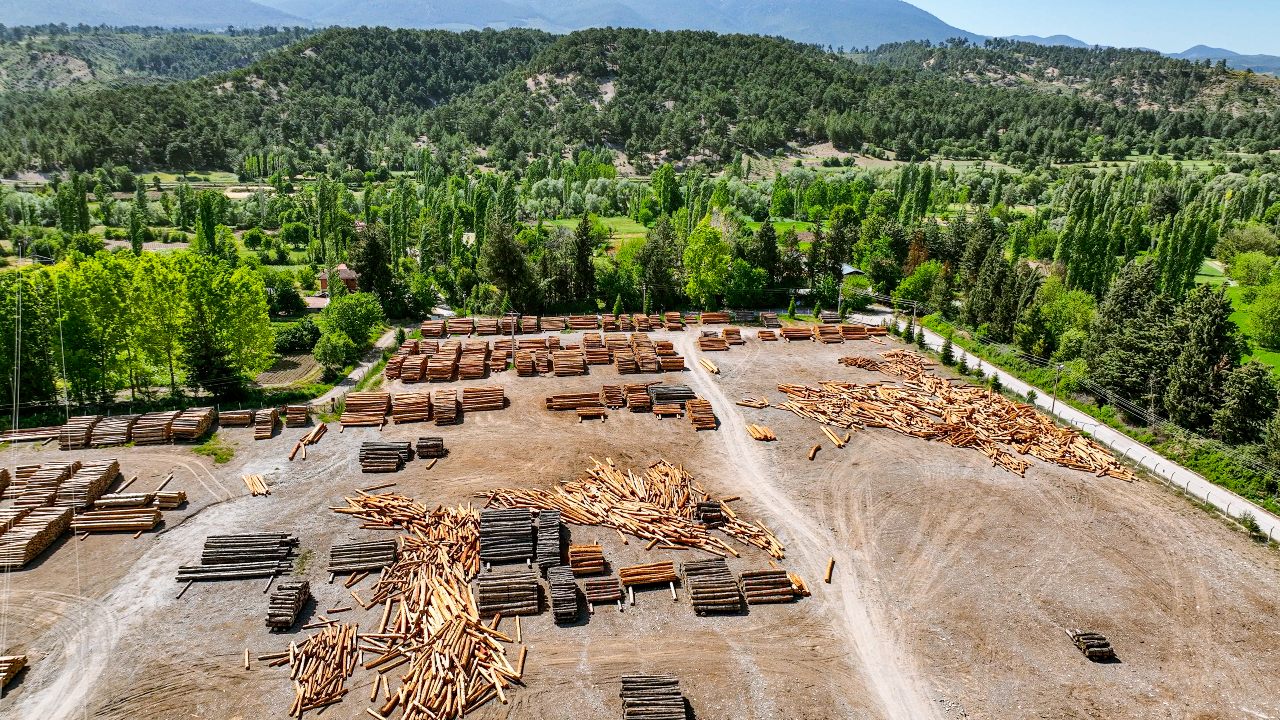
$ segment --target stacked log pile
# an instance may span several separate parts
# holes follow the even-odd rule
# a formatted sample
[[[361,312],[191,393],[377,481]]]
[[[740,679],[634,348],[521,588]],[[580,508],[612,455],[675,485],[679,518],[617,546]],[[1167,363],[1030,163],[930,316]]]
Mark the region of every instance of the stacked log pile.
[[[211,581],[218,580],[273,577],[279,574],[291,572],[292,566],[291,556],[297,544],[297,538],[283,533],[250,534],[210,536],[205,541],[200,565],[180,567],[177,574],[178,582]]]
[[[686,402],[686,409],[691,423],[696,430],[715,430],[718,426],[718,421],[714,413],[711,403],[705,399],[695,398]]]
[[[437,338],[445,336],[446,324],[444,319],[438,320],[427,320],[422,322],[420,326],[420,333],[423,338]]]
[[[562,316],[554,316],[550,317],[542,317],[539,322],[541,332],[560,332],[568,329],[568,322],[566,318]]]
[[[635,351],[629,350],[619,350],[613,354],[615,369],[621,375],[638,373],[640,370]]]
[[[779,340],[777,333],[771,330],[761,330],[757,332],[757,340],[764,342],[775,342]]]
[[[729,312],[718,312],[705,312],[701,313],[700,322],[705,325],[708,324],[728,324],[731,320]]]
[[[741,575],[742,590],[747,604],[752,605],[790,602],[796,599],[800,594],[785,570],[768,569],[768,570],[745,571]]]
[[[560,513],[556,510],[543,510],[538,513],[537,522],[536,549],[536,560],[540,569],[544,571],[560,564],[562,553],[562,534]]]
[[[623,706],[623,720],[687,720],[686,702],[680,690],[678,678],[662,675],[624,675],[620,695]]]
[[[742,609],[742,596],[737,580],[729,569],[725,558],[708,559],[683,562],[682,567],[684,584],[696,614],[703,615],[718,613],[739,613]]]
[[[536,575],[528,571],[514,571],[505,573],[482,576],[476,580],[475,600],[477,609],[482,616],[490,616],[499,613],[505,616],[537,615],[540,611],[540,586]]]
[[[204,436],[211,428],[217,417],[217,411],[212,407],[203,407],[183,410],[172,423],[172,438],[177,441],[194,441]]]
[[[71,417],[59,430],[58,438],[60,450],[66,451],[83,449],[89,447],[92,430],[103,418],[99,415]]]
[[[405,358],[402,362],[399,372],[399,378],[405,383],[409,384],[422,382],[428,378],[428,368],[434,355],[416,355]],[[450,366],[450,377],[452,374],[452,362],[442,357],[441,364]]]
[[[295,698],[289,712],[290,717],[302,717],[307,711],[324,707],[339,702],[347,692],[345,687],[346,679],[351,676],[360,659],[357,641],[357,624],[332,624],[325,627],[296,646],[291,646],[289,656],[292,666],[290,678],[295,687]]]
[[[700,323],[700,314],[697,312],[687,312],[683,314],[682,318],[685,325],[694,325]]]
[[[838,325],[843,321],[839,313],[832,311],[821,311],[818,317],[820,323],[828,325]]]
[[[725,327],[722,332],[722,336],[729,345],[744,345],[745,343],[741,332],[741,328],[735,327]]]
[[[835,325],[821,324],[816,327],[816,335],[818,342],[825,344],[836,344],[843,343],[844,339],[839,326]]]
[[[685,403],[697,397],[687,385],[681,385],[654,384],[647,387],[653,405],[678,405],[683,407]]]
[[[15,655],[13,656],[0,656],[0,689],[8,685],[27,664],[27,655]]]
[[[517,316],[506,315],[498,319],[498,330],[499,334],[509,336],[519,332],[520,320]]]
[[[12,480],[11,474],[7,468],[0,467],[0,497],[2,497],[5,491],[7,491]]]
[[[278,420],[278,411],[275,407],[258,410],[255,415],[255,427],[254,440],[266,440],[271,438],[275,432]]]
[[[155,501],[157,495],[153,492],[148,493],[116,493],[104,496],[94,501],[93,505],[94,509],[131,508],[151,506]]]
[[[573,411],[581,408],[602,407],[601,393],[570,393],[549,396],[544,399],[546,409],[553,411]]]
[[[351,392],[345,398],[344,410],[338,421],[345,427],[360,426],[374,426],[381,427],[384,423],[390,404],[390,394],[383,392]]]
[[[359,572],[379,571],[395,562],[397,555],[397,542],[393,539],[335,545],[331,547],[328,571],[333,574],[349,574]]]
[[[701,501],[697,503],[694,512],[694,519],[700,523],[710,528],[718,528],[724,525],[726,520],[724,503],[717,501]]]
[[[629,384],[624,387],[624,392],[628,409],[636,413],[646,413],[650,411],[652,407],[652,400],[649,394],[648,389],[649,385],[645,384]]]
[[[310,406],[306,404],[294,404],[285,406],[284,426],[290,428],[305,427],[310,423]]]
[[[89,511],[73,517],[70,526],[73,532],[134,532],[152,530],[162,521],[161,511],[151,508],[119,508]]]
[[[583,478],[560,484],[550,491],[527,489],[502,489],[489,493],[489,503],[512,508],[559,509],[564,522],[611,527],[621,532],[674,547],[696,547],[720,556],[739,555],[732,547],[714,535],[694,517],[697,502],[715,500],[683,469],[661,460],[640,474],[620,471],[612,464],[597,461]],[[726,522],[720,531],[742,543],[763,549],[777,559],[783,557],[784,547],[765,526],[741,520],[730,508],[725,507]]]
[[[559,377],[585,375],[587,371],[587,363],[585,353],[579,350],[563,350],[550,353],[554,375]]]
[[[760,320],[764,327],[776,329],[783,327],[776,312],[760,312]]]
[[[446,451],[443,437],[421,437],[417,439],[416,450],[420,459],[432,459],[441,458],[446,455]]]
[[[704,352],[720,352],[729,350],[729,342],[722,337],[704,335],[697,338],[697,343],[700,350]]]
[[[15,569],[20,568],[35,558],[57,539],[68,528],[73,512],[71,508],[63,507],[37,507],[29,509],[22,509],[22,515],[0,537],[0,569]]]
[[[431,381],[451,381],[457,369],[460,352],[460,345],[447,344],[441,348],[440,352],[428,358],[425,373],[425,379]]]
[[[535,362],[534,352],[526,350],[517,350],[514,355],[514,362],[517,376],[522,377],[532,377],[537,375],[538,371]]]
[[[686,369],[684,357],[679,355],[661,356],[658,357],[659,367],[662,372],[680,372]]]
[[[104,417],[92,430],[90,443],[91,447],[98,448],[124,445],[131,440],[132,429],[140,416],[136,415],[124,415]]]
[[[788,341],[812,341],[814,336],[813,330],[812,326],[789,326],[783,327],[779,330],[782,337]]]
[[[601,390],[599,397],[601,402],[605,407],[613,409],[622,408],[625,404],[626,399],[622,387],[615,385],[604,385]]]
[[[583,351],[585,362],[589,365],[606,365],[612,363],[612,353],[607,347],[586,347]]]
[[[583,592],[589,607],[597,604],[616,603],[620,606],[624,596],[622,588],[618,580],[613,577],[595,579],[585,580],[583,584]]]
[[[684,329],[684,324],[682,315],[678,312],[673,311],[671,312],[666,312],[663,317],[663,325],[667,331],[679,331]]]
[[[578,600],[579,594],[573,571],[567,567],[561,566],[550,568],[547,574],[550,603],[555,623],[568,624],[576,622],[579,614]]]
[[[185,491],[177,490],[179,491],[157,491],[155,494],[155,506],[162,511],[177,509],[187,501]]]
[[[488,367],[489,346],[487,341],[468,341],[463,345],[457,369],[459,380],[465,380],[480,379],[485,377]]]
[[[487,336],[499,334],[499,323],[497,318],[483,318],[476,318],[475,327],[475,334]]]
[[[16,495],[14,504],[18,507],[37,507],[53,504],[59,489],[82,465],[78,460],[71,462],[58,462],[18,468],[18,479],[20,484],[16,483],[9,494]]]
[[[619,328],[618,318],[612,314],[601,314],[600,319],[602,328],[607,332],[616,332]]]
[[[116,479],[120,471],[118,461],[114,459],[84,464],[58,486],[53,501],[54,505],[81,510],[92,506],[97,499],[101,497],[111,483]]]
[[[474,330],[474,324],[472,318],[466,317],[461,318],[457,317],[453,317],[446,320],[446,327],[448,335],[456,335],[469,336]]]
[[[396,441],[392,442],[362,442],[358,457],[363,473],[381,473],[398,472],[413,456],[413,449],[410,442],[405,441]]]
[[[502,410],[505,406],[505,392],[503,386],[469,386],[462,389],[461,407],[464,413],[485,411]]]
[[[452,389],[446,390],[442,389],[433,391],[431,402],[437,426],[445,426],[457,424],[459,421],[457,391]]]
[[[651,331],[655,324],[654,319],[659,320],[658,325],[660,325],[660,318],[648,316],[641,314],[635,314],[633,317],[634,329],[638,331],[645,332]]]
[[[534,526],[533,515],[528,509],[507,509],[489,508],[481,511],[479,528],[480,558],[484,563],[498,563],[531,560],[535,558]]]
[[[605,573],[605,563],[602,546],[596,542],[591,544],[570,544],[568,550],[569,565],[575,576],[582,576]]]
[[[845,324],[840,326],[841,337],[845,340],[850,340],[855,341],[868,339],[869,335],[867,331],[867,327],[863,325],[849,324]]]
[[[599,328],[599,320],[597,316],[593,315],[573,315],[568,318],[568,328],[572,330],[594,330]]]
[[[431,400],[430,393],[423,392],[419,393],[405,393],[393,395],[391,410],[391,420],[394,424],[429,421],[432,416]]]
[[[644,586],[662,584],[672,584],[678,579],[673,561],[663,561],[661,562],[618,568],[619,579],[624,587]]]
[[[266,627],[275,630],[289,630],[295,623],[298,616],[311,597],[309,582],[305,580],[282,582],[275,587],[269,598],[267,616],[265,620]]]
[[[1066,631],[1072,641],[1088,660],[1098,663],[1106,663],[1115,662],[1117,657],[1113,647],[1104,635],[1097,633],[1077,629]]]
[[[220,413],[218,419],[220,425],[224,427],[248,427],[254,425],[254,410],[227,410]]]

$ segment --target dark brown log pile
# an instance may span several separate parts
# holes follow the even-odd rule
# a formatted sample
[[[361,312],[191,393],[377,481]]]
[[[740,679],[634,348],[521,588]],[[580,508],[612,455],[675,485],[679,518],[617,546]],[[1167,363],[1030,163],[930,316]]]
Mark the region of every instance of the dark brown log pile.
[[[331,547],[328,571],[333,574],[349,574],[359,572],[375,572],[394,563],[397,557],[397,542],[392,539],[336,545]]]
[[[536,575],[528,570],[482,576],[476,580],[475,598],[477,610],[483,616],[490,616],[497,613],[507,616],[534,615],[540,613],[540,586]]]
[[[623,387],[627,406],[633,412],[638,413],[642,412],[646,413],[650,411],[652,407],[652,401],[648,391],[648,384],[630,384]]]
[[[757,332],[757,339],[763,342],[775,342],[779,340],[777,333],[771,330],[761,330]]]
[[[621,607],[621,602],[624,596],[622,588],[618,580],[613,577],[584,580],[583,585],[584,595],[589,605],[616,603]]]
[[[722,337],[711,335],[704,335],[697,338],[697,343],[700,350],[704,352],[721,352],[729,350],[729,344],[727,340]]]
[[[623,707],[623,720],[687,720],[688,715],[685,699],[680,690],[678,678],[662,675],[623,675],[620,695]]]
[[[585,353],[580,350],[563,350],[550,353],[554,375],[559,377],[585,375],[587,371],[587,363]]]
[[[403,440],[393,442],[362,442],[358,458],[363,473],[379,473],[398,472],[403,468],[404,464],[413,458],[413,449],[411,443]]]
[[[702,501],[697,503],[694,513],[695,519],[702,524],[710,528],[717,528],[723,526],[726,520],[725,511],[725,505],[718,501]]]
[[[653,404],[674,405],[683,406],[687,401],[696,399],[696,395],[687,385],[676,385],[656,384],[648,386],[648,393]]]
[[[673,311],[665,313],[663,321],[664,328],[669,331],[679,331],[684,329],[684,324],[682,315],[678,312]]]
[[[746,571],[741,574],[742,591],[748,605],[790,602],[797,598],[800,594],[786,571],[770,569],[768,570]]]
[[[735,327],[727,327],[722,330],[722,337],[727,341],[729,345],[744,345],[745,341],[742,335],[741,328]]]
[[[561,316],[540,317],[539,325],[542,332],[559,332],[568,329],[567,319]]]
[[[569,567],[560,566],[550,568],[547,573],[551,609],[556,623],[569,624],[577,621],[579,613],[579,590],[572,571]]]
[[[537,522],[536,551],[536,560],[540,569],[544,571],[561,564],[563,550],[562,545],[562,527],[560,514],[558,510],[543,510],[538,513]]]
[[[570,411],[590,407],[603,407],[601,393],[569,393],[549,396],[545,398],[544,402],[547,409],[553,411]]]
[[[292,564],[291,556],[297,544],[297,538],[283,533],[260,533],[235,535],[209,536],[205,542],[200,565],[179,567],[176,579],[180,582],[209,581],[217,580],[273,577],[279,574],[291,572]]]
[[[428,459],[443,458],[447,453],[445,446],[443,437],[421,437],[417,439],[416,449],[419,458]]]
[[[282,582],[276,585],[269,599],[267,616],[265,620],[266,626],[273,630],[287,630],[295,624],[298,616],[311,597],[309,582],[305,580]]]
[[[572,330],[594,330],[599,328],[599,318],[594,315],[573,315],[568,318],[568,327]]]
[[[488,508],[481,511],[480,520],[480,559],[487,563],[497,563],[534,560],[535,556],[534,527],[533,514],[527,509],[510,509]]]
[[[601,390],[600,395],[600,401],[605,407],[613,409],[622,408],[625,404],[626,399],[621,386],[613,385],[604,385]]]
[[[1066,631],[1072,641],[1088,660],[1098,663],[1109,663],[1117,661],[1117,657],[1113,647],[1104,635],[1097,633],[1077,629]]]
[[[685,586],[696,614],[701,615],[720,613],[739,613],[743,606],[742,596],[737,580],[729,569],[725,558],[714,558],[702,560],[688,561],[682,565]]]
[[[816,334],[818,342],[826,344],[838,344],[844,342],[844,338],[841,332],[840,327],[836,325],[823,324],[816,327]]]

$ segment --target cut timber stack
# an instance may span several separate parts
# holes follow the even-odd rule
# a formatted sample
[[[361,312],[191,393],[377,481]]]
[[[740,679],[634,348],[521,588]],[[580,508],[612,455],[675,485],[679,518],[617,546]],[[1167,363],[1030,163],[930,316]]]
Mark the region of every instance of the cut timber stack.
[[[616,371],[621,375],[638,373],[640,369],[637,361],[637,357],[635,351],[622,350],[614,352],[614,362]]]
[[[684,329],[683,319],[680,312],[665,312],[663,325],[667,331],[679,331]]]
[[[602,406],[601,393],[573,393],[548,396],[544,401],[547,409],[554,411],[570,411],[585,408]]]
[[[598,544],[570,544],[568,551],[569,565],[575,576],[582,576],[600,574],[605,573],[605,563],[602,546]]]
[[[739,613],[743,608],[741,592],[737,580],[730,571],[724,557],[703,560],[687,561],[682,566],[685,587],[697,615],[704,615],[716,613]]]
[[[567,318],[560,316],[553,316],[551,317],[543,317],[539,319],[540,330],[543,332],[559,332],[568,329]]]
[[[741,576],[742,590],[748,605],[792,602],[798,595],[795,586],[786,571],[782,570],[769,569],[743,572]]]
[[[154,529],[162,519],[161,511],[151,508],[119,508],[115,509],[96,510],[83,513],[72,518],[70,525],[73,532],[134,532]]]
[[[488,366],[489,345],[487,341],[467,341],[463,346],[458,365],[458,376],[460,380],[469,380],[485,378]]]
[[[529,334],[540,332],[540,320],[538,316],[522,316],[519,320],[520,330],[522,333]]]
[[[569,568],[561,566],[549,568],[547,575],[549,590],[550,603],[555,623],[568,624],[576,622],[579,614],[578,605],[578,590],[573,571]]]
[[[433,355],[416,355],[405,358],[402,363],[399,372],[399,378],[406,383],[416,383],[421,382],[426,378],[429,364]]]
[[[376,572],[395,563],[397,556],[397,542],[393,539],[337,545],[331,547],[328,571],[333,574],[349,574],[359,572]]]
[[[623,720],[687,720],[686,702],[680,690],[678,679],[672,676],[658,675],[623,675],[620,695],[623,706]]]
[[[265,533],[217,536],[209,536],[204,545],[200,565],[179,567],[176,579],[181,582],[273,577],[279,574],[290,572],[293,564],[290,558],[297,543],[297,538],[283,533]]]
[[[649,386],[644,384],[629,384],[624,387],[627,407],[633,412],[638,413],[643,412],[648,413],[652,406],[652,400],[648,391]]]
[[[503,386],[469,386],[462,389],[461,405],[463,413],[485,411],[500,410],[505,407],[505,394]]]
[[[93,505],[94,509],[105,509],[139,507],[151,506],[156,501],[156,493],[117,493],[104,496],[94,501]]]
[[[457,424],[459,420],[457,390],[435,390],[432,394],[432,406],[437,427]]]
[[[741,332],[741,328],[735,327],[725,327],[722,332],[722,337],[731,345],[744,345],[745,343]]]
[[[602,328],[607,332],[616,332],[619,328],[618,318],[612,314],[602,314],[600,317]]]
[[[505,616],[536,615],[540,610],[540,589],[537,576],[531,572],[514,572],[484,576],[477,579],[475,597],[476,607],[481,616],[490,616],[499,613]]]
[[[685,325],[691,325],[698,324],[700,320],[700,314],[696,312],[688,312],[683,315],[683,321]]]
[[[1113,647],[1104,635],[1076,629],[1067,631],[1072,641],[1088,660],[1098,663],[1106,663],[1115,662],[1117,658]]]
[[[697,342],[699,349],[705,352],[720,352],[729,350],[729,345],[728,341],[721,337],[704,335],[698,338]]]
[[[623,586],[627,587],[674,583],[678,578],[672,561],[664,561],[662,562],[619,568],[618,575]]]
[[[700,322],[705,325],[708,324],[726,324],[732,321],[728,312],[701,312]]]
[[[443,437],[421,437],[417,439],[416,449],[419,458],[428,459],[443,458],[446,454]]]
[[[68,528],[72,515],[72,509],[64,507],[37,507],[32,509],[14,523],[0,538],[0,568],[7,569],[20,568],[35,558],[51,544]]]
[[[764,327],[776,329],[782,327],[776,312],[760,312],[760,320]]]
[[[506,315],[498,319],[498,330],[499,334],[509,336],[519,332],[520,321],[518,317],[510,315]]]
[[[95,426],[92,431],[90,445],[95,448],[123,445],[130,441],[132,429],[139,418],[139,415],[107,416]]]
[[[421,323],[420,330],[422,337],[427,338],[437,338],[445,336],[445,320],[427,320]]]
[[[823,324],[816,326],[816,335],[818,342],[826,344],[836,344],[843,343],[844,339],[839,326]]]
[[[812,326],[788,326],[780,329],[780,335],[788,341],[813,341],[813,330]]]
[[[617,579],[612,577],[586,580],[583,584],[584,595],[589,605],[617,603],[621,609],[621,602],[624,596],[623,591]]]
[[[458,366],[459,346],[450,346],[445,348],[441,348],[441,352],[429,357],[426,364],[425,378],[430,381],[451,381]]]
[[[229,410],[220,412],[218,420],[220,425],[224,427],[248,427],[254,424],[254,410]]]
[[[562,540],[561,517],[559,510],[543,510],[538,513],[537,522],[536,549],[536,560],[540,569],[545,571],[561,564]]]
[[[102,495],[119,474],[119,464],[116,459],[94,462],[82,465],[74,474],[59,485],[53,500],[54,505],[80,510],[91,507]]]
[[[15,655],[13,656],[0,656],[0,689],[8,685],[27,664],[27,655]]]
[[[390,394],[383,392],[351,392],[345,398],[344,410],[338,421],[345,427],[358,426],[374,426],[381,427],[384,423],[390,404]]]
[[[212,407],[205,407],[201,408],[193,408],[182,411],[172,423],[172,436],[175,441],[194,441],[204,436],[211,428],[217,417],[217,411]]]
[[[648,392],[654,405],[678,405],[683,407],[687,401],[696,399],[696,395],[687,385],[669,385],[657,384],[648,387]]]
[[[478,335],[495,335],[499,334],[499,324],[497,318],[477,318],[475,325],[475,333]]]
[[[822,311],[819,315],[819,321],[824,324],[833,325],[838,325],[843,320],[838,313],[833,311]]]
[[[589,365],[606,365],[612,363],[612,358],[611,351],[605,347],[586,347],[583,351],[585,362]]]
[[[285,405],[285,412],[284,423],[285,427],[291,428],[304,427],[308,425],[310,421],[310,409],[309,405],[303,404]]]
[[[686,409],[691,423],[696,430],[715,430],[719,425],[710,402],[704,399],[696,398],[686,402]]]
[[[840,326],[841,335],[844,340],[863,340],[868,339],[869,335],[866,326],[858,325],[845,324]]]
[[[514,355],[514,363],[518,377],[532,377],[537,375],[538,373],[535,363],[534,353],[526,350],[517,350]]]
[[[604,385],[601,390],[600,395],[600,401],[605,407],[613,409],[622,408],[625,404],[625,396],[621,386],[613,385]]]
[[[403,364],[406,356],[398,353],[388,359],[384,369],[384,378],[388,380],[399,379],[402,375]]]
[[[155,494],[155,506],[161,510],[170,510],[177,509],[187,501],[185,491],[157,491]]]
[[[551,357],[554,374],[559,377],[585,375],[587,371],[586,355],[581,351],[573,350],[562,350],[551,353]]]
[[[597,316],[593,315],[576,315],[568,317],[568,327],[572,330],[594,330],[599,328],[599,320]]]
[[[426,421],[431,419],[432,411],[430,393],[414,393],[396,394],[392,400],[391,419],[394,424]]]
[[[776,342],[778,339],[778,334],[771,330],[760,330],[757,334],[757,339],[763,342]]]
[[[473,319],[469,318],[458,318],[449,318],[446,324],[448,335],[470,335],[474,329]]]
[[[481,511],[479,532],[480,540],[480,559],[486,563],[496,563],[532,560],[535,556],[533,513],[526,509],[508,509],[488,508]]]
[[[269,599],[268,612],[265,622],[266,626],[273,630],[286,630],[292,627],[295,623],[299,614],[311,598],[309,582],[305,580],[279,583],[274,589]]]
[[[653,329],[653,323],[650,317],[642,314],[635,314],[633,317],[634,326],[637,331],[647,332]]]
[[[404,463],[409,461],[413,455],[413,449],[409,442],[362,442],[358,457],[363,473],[378,473],[399,472],[403,467]]]
[[[255,440],[264,440],[269,439],[274,435],[278,419],[278,409],[274,408],[262,409],[257,411],[255,417],[255,431],[254,436]]]
[[[660,355],[658,358],[660,370],[663,372],[680,372],[685,370],[685,361],[683,356],[677,355],[672,355],[664,356]]]
[[[90,443],[90,436],[94,428],[103,417],[99,415],[72,417],[60,428],[58,438],[60,450],[66,451],[83,449],[88,447]]]

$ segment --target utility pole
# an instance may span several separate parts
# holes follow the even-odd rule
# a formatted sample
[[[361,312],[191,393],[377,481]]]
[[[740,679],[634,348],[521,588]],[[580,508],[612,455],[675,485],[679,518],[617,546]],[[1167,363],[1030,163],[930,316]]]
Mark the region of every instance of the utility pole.
[[[1062,363],[1055,364],[1055,380],[1052,393],[1051,414],[1056,414],[1056,397],[1060,380],[1061,373],[1064,367]]]

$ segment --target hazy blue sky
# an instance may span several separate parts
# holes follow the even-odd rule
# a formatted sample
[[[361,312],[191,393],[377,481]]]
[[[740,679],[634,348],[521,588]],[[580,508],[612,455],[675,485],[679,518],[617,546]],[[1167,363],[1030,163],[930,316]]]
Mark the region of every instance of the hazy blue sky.
[[[1197,44],[1223,47],[1242,53],[1280,54],[1280,0],[906,0],[954,26],[980,34],[997,36],[1018,34],[1041,35],[1064,34],[1095,44],[1147,47],[1166,52],[1179,52]]]

